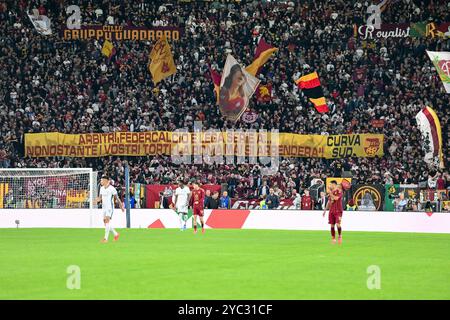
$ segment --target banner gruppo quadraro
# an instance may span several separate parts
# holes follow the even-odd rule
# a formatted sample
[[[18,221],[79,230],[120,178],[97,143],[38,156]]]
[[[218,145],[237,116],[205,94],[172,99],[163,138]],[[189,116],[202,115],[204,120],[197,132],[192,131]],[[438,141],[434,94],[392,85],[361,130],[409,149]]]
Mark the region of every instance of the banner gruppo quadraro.
[[[199,155],[206,154],[216,156],[240,155],[251,156],[265,156],[278,155],[282,157],[309,157],[334,158],[357,157],[378,157],[383,156],[383,147],[384,135],[380,134],[315,135],[307,135],[288,133],[277,133],[278,139],[269,132],[265,133],[255,132],[188,132],[148,131],[146,132],[123,132],[101,133],[66,134],[54,132],[50,133],[31,133],[25,135],[25,155],[32,157],[64,156],[69,157],[98,157],[114,155],[121,156],[170,155],[174,154],[193,155]]]

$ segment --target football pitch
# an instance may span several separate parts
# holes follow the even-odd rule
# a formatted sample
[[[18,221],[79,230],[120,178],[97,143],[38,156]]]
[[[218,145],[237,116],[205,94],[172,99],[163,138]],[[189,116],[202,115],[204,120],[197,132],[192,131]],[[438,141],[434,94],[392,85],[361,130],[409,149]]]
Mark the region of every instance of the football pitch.
[[[0,229],[0,299],[248,299],[450,299],[450,234],[435,234],[344,232],[344,245],[331,245],[328,231],[292,231],[207,229],[205,234],[193,234],[191,230],[183,231],[172,229],[120,229],[121,236],[119,242],[100,243],[103,233],[102,229]],[[80,289],[69,289],[73,283],[80,283]]]

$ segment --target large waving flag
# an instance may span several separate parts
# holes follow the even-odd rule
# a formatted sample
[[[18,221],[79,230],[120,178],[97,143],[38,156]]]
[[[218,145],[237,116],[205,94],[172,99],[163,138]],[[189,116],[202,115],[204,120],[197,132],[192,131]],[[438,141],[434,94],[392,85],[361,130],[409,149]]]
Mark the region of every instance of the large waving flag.
[[[150,54],[150,59],[149,70],[152,75],[153,80],[154,84],[158,83],[162,80],[176,73],[176,68],[170,46],[166,38],[165,37],[158,40],[155,44]]]
[[[242,67],[239,64],[234,57],[229,54],[224,67],[220,85],[219,108],[222,114],[227,120],[235,122],[239,119],[247,107],[251,97],[254,93],[260,82],[260,80],[250,74]]]
[[[266,42],[261,38],[256,49],[255,54],[254,61],[249,65],[245,69],[250,75],[255,76],[259,73],[261,68],[268,60],[272,54],[278,50],[278,48],[274,47]],[[219,105],[219,97],[221,77],[220,73],[214,70],[213,71],[209,65],[210,76],[214,84],[214,90],[216,94],[217,98],[217,102]],[[270,91],[272,89],[270,86]]]
[[[447,93],[450,93],[450,52],[446,52],[442,51],[442,52],[427,51],[427,53],[432,62],[436,69],[442,82]]]
[[[258,43],[258,45],[255,54],[254,60],[250,65],[246,67],[246,71],[252,75],[257,76],[262,66],[266,63],[273,53],[277,51],[279,49],[275,47],[274,47],[266,42],[265,42],[263,38],[262,37]]]
[[[319,113],[324,113],[329,111],[323,92],[317,72],[312,73],[308,74],[297,79],[295,82],[297,85],[309,99],[314,105],[316,109]]]
[[[217,71],[212,69],[210,65],[208,65],[210,74],[214,85],[214,89],[216,96],[217,100],[217,104],[219,104],[219,93],[221,80],[221,76]]]
[[[115,53],[116,51],[113,45],[109,40],[105,40],[103,44],[103,46],[101,50],[102,54],[110,59]]]
[[[440,122],[434,110],[431,107],[427,106],[419,112],[416,116],[416,121],[419,128],[421,132],[423,140],[423,147],[425,154],[424,161],[430,165],[437,167],[438,165],[442,168],[444,168],[442,148],[442,133],[441,129]]]
[[[48,17],[43,15],[39,15],[38,10],[34,9],[32,15],[28,14],[27,15],[29,18],[35,29],[39,34],[44,35],[50,35],[52,34],[51,23],[50,19]]]

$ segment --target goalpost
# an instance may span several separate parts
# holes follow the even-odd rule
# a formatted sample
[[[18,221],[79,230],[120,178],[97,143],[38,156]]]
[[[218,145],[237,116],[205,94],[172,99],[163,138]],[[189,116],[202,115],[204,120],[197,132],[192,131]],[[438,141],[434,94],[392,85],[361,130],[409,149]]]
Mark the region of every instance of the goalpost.
[[[92,226],[92,217],[94,206],[94,199],[97,195],[98,191],[97,180],[97,172],[94,172],[92,168],[9,168],[7,169],[0,169],[0,209],[63,209],[76,208],[89,209],[91,222]]]

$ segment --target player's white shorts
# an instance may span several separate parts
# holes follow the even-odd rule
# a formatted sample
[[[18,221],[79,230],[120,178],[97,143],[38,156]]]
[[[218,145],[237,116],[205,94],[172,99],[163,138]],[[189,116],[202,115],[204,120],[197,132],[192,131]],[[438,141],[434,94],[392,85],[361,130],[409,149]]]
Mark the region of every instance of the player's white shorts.
[[[188,212],[188,206],[184,205],[178,205],[180,206],[176,206],[176,209],[177,213],[182,213],[187,214]]]
[[[106,217],[110,217],[108,218],[112,219],[113,213],[113,209],[103,209],[102,212],[103,212],[103,216]]]

